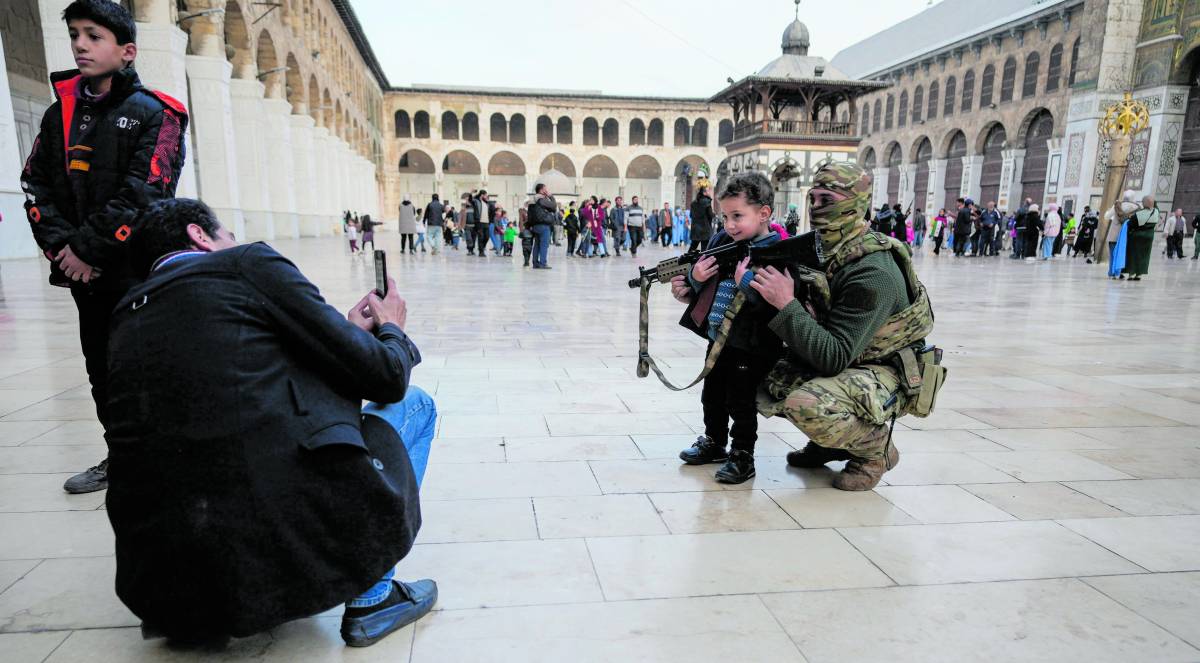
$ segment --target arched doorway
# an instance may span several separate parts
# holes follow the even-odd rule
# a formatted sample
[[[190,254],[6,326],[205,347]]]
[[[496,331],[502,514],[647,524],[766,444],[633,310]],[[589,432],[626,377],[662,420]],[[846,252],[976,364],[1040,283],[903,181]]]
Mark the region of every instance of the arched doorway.
[[[700,156],[690,155],[678,162],[674,170],[675,180],[675,199],[672,203],[686,209],[694,199],[696,182],[701,178],[708,179],[709,173],[709,166]]]
[[[526,169],[525,162],[516,154],[508,150],[499,152],[492,156],[488,163],[488,183],[487,187],[492,199],[508,209],[510,218],[516,218],[516,211],[527,197]]]
[[[963,163],[961,158],[966,156],[967,150],[967,143],[965,135],[962,131],[955,131],[948,143],[946,154],[946,167],[945,196],[941,205],[946,208],[948,212],[952,212],[955,208],[956,199],[960,196],[962,188]]]
[[[1007,139],[1006,133],[1002,125],[998,123],[990,128],[985,137],[982,153],[983,157],[980,182],[980,199],[976,202],[982,206],[986,206],[988,202],[994,202],[998,200],[1003,164],[1003,157],[1002,153]]]
[[[604,155],[596,155],[586,162],[582,171],[581,193],[586,196],[591,195],[611,200],[620,194],[620,176],[618,167],[612,159]]]
[[[1194,218],[1200,211],[1200,79],[1200,58],[1195,50],[1189,56],[1195,64],[1190,68],[1190,86],[1187,106],[1183,124],[1182,141],[1179,157],[1179,165],[1173,207],[1182,209],[1186,218]],[[1074,69],[1072,65],[1070,76],[1074,77]],[[1074,64],[1074,54],[1071,63]]]
[[[887,153],[887,159],[886,164],[888,168],[887,185],[886,191],[888,204],[893,205],[899,203],[899,194],[900,174],[899,170],[902,160],[902,151],[898,144],[893,143]]]
[[[448,197],[447,199],[457,203],[463,193],[480,188],[482,182],[480,162],[473,154],[464,150],[456,150],[451,152],[444,157],[442,167],[444,188]]]
[[[573,180],[576,176],[576,170],[572,160],[564,154],[555,152],[545,157],[540,164],[539,171],[543,173],[552,170],[557,170]]]
[[[661,185],[662,169],[660,163],[651,155],[642,155],[633,159],[626,168],[625,185],[624,189],[627,202],[631,201],[634,195],[638,195],[640,206],[647,211],[661,206]]]
[[[429,201],[435,190],[435,163],[428,153],[415,149],[407,151],[401,155],[398,165],[399,181],[399,196],[410,195],[414,204],[422,205]]]
[[[776,219],[782,224],[789,214],[791,204],[795,204],[798,212],[801,216],[801,227],[800,232],[805,232],[807,228],[807,211],[806,206],[802,204],[805,191],[799,186],[801,172],[798,165],[795,161],[789,159],[777,165],[771,175],[771,181],[774,191],[773,212]]]
[[[1040,207],[1044,207],[1045,187],[1049,149],[1048,144],[1053,132],[1053,117],[1049,111],[1042,109],[1033,117],[1026,132],[1024,146],[1026,150],[1021,178],[1022,198],[1030,198]],[[1015,207],[1010,200],[1010,207]]]
[[[914,192],[913,209],[920,209],[928,213],[926,207],[929,189],[929,163],[932,156],[932,145],[928,138],[922,138],[915,151],[914,161],[916,167],[914,177]]]

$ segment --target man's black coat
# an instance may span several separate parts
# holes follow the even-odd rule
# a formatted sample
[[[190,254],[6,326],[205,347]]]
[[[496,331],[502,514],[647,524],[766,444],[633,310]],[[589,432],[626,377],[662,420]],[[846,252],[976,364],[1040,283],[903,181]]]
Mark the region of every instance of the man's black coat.
[[[110,351],[110,485],[107,497],[108,514],[116,535],[117,595],[137,616],[175,637],[220,634],[246,636],[289,620],[323,612],[362,593],[409,552],[421,522],[417,489],[408,455],[392,427],[372,425],[365,440],[360,412],[362,398],[384,403],[401,401],[420,354],[401,329],[388,323],[373,335],[349,323],[289,261],[262,243],[167,262],[126,295],[114,312]]]

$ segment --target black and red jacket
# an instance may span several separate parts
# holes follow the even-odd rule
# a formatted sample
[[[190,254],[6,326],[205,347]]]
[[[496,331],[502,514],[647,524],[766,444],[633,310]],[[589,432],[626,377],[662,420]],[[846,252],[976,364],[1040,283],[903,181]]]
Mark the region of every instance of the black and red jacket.
[[[95,102],[82,95],[83,78],[76,69],[51,75],[56,100],[44,114],[39,132],[20,178],[26,195],[25,209],[35,238],[42,251],[49,259],[67,245],[85,262],[102,270],[103,276],[95,282],[97,286],[127,287],[134,273],[127,240],[136,232],[136,214],[156,200],[173,197],[184,161],[184,138],[188,117],[185,106],[167,95],[143,87],[132,67],[114,74],[109,93]],[[51,281],[58,284],[62,279],[52,275]]]

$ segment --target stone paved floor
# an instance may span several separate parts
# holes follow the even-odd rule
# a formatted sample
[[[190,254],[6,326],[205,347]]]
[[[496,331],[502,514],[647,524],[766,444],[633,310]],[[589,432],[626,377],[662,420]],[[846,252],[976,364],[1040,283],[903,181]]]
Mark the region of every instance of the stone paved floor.
[[[634,378],[637,297],[623,285],[634,270],[630,258],[584,261],[555,258],[551,272],[530,272],[507,261],[450,253],[442,257],[393,255],[390,266],[410,304],[409,331],[426,355],[413,380],[436,396],[442,418],[424,494],[425,526],[415,551],[399,565],[401,577],[433,576],[442,586],[438,612],[367,650],[346,650],[337,636],[339,609],[234,643],[223,653],[176,652],[140,639],[136,619],[114,598],[112,540],[101,494],[67,496],[58,489],[63,480],[105,453],[86,388],[70,298],[45,284],[41,263],[21,260],[0,266],[0,660],[10,661],[172,660],[589,661],[1200,660],[1200,384],[1198,264],[1154,258],[1150,278],[1140,284],[1110,282],[1080,262],[1037,263],[920,257],[920,273],[932,292],[950,376],[935,416],[896,425],[902,463],[876,492],[849,494],[830,489],[831,471],[790,471],[781,457],[805,438],[780,419],[763,423],[756,480],[733,488],[715,484],[708,468],[681,467],[674,456],[699,430],[698,393],[671,394],[654,381]],[[370,260],[349,257],[338,239],[277,242],[343,311],[371,284]],[[654,300],[653,349],[680,379],[698,370],[703,345],[673,324],[680,310],[661,289]]]

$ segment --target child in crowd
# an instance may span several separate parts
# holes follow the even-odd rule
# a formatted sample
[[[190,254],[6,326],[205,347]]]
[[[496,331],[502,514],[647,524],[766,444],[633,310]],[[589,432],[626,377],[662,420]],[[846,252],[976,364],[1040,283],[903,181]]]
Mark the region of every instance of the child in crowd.
[[[524,261],[523,266],[529,267],[534,243],[534,236],[532,230],[526,226],[521,228],[519,235],[521,240],[523,257]]]
[[[347,224],[346,233],[349,244],[351,256],[359,253],[358,240],[359,235],[358,226],[359,222],[353,219]]]
[[[681,324],[707,339],[711,354],[730,307],[742,306],[733,318],[724,347],[703,384],[701,399],[705,430],[693,446],[679,453],[685,464],[723,463],[714,476],[718,482],[740,484],[755,476],[753,453],[757,437],[756,391],[782,352],[782,340],[767,326],[778,311],[761,297],[752,285],[756,275],[747,258],[739,263],[731,276],[720,275],[714,258],[706,257],[695,263],[689,275],[672,278],[672,293],[679,300],[689,304]],[[748,171],[731,176],[718,194],[724,227],[709,243],[710,248],[737,241],[749,240],[753,246],[767,246],[779,241],[779,235],[770,229],[771,205],[774,195],[770,181],[758,171]],[[725,451],[732,437],[731,451]]]
[[[417,221],[417,240],[414,249],[419,246],[421,253],[426,253],[425,242],[426,234],[428,227],[424,219],[418,216]],[[363,245],[364,251],[366,243],[364,239]]]
[[[503,243],[503,255],[507,257],[512,257],[514,242],[518,235],[518,232],[516,224],[509,223],[504,230]]]

